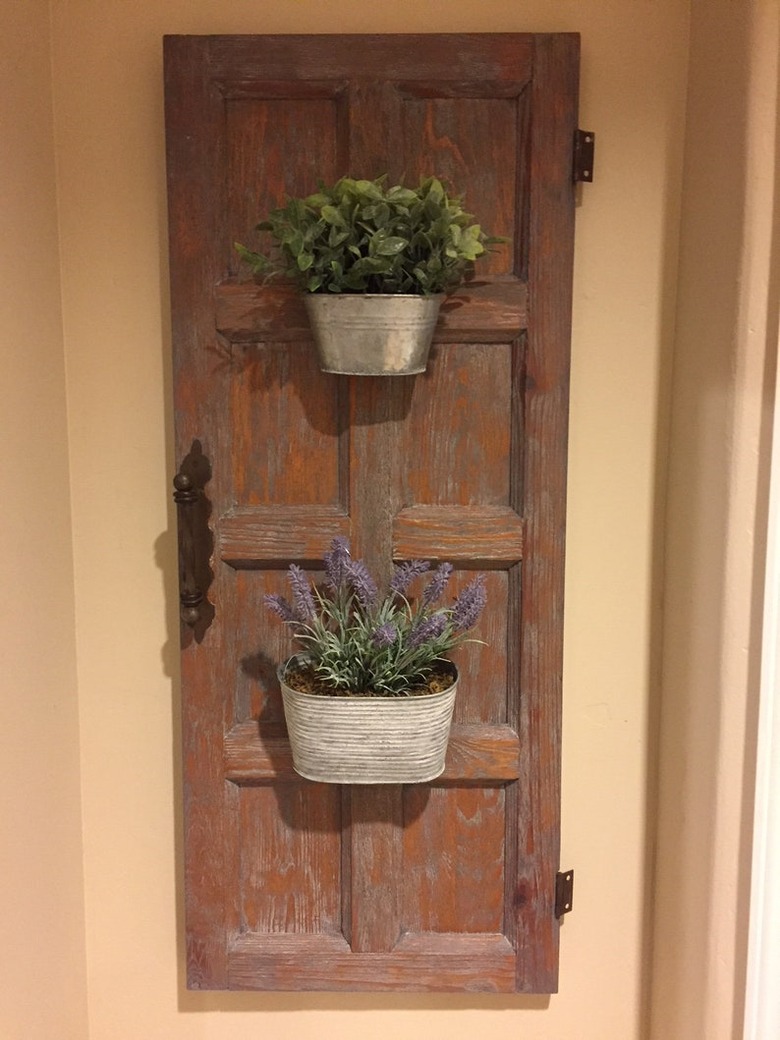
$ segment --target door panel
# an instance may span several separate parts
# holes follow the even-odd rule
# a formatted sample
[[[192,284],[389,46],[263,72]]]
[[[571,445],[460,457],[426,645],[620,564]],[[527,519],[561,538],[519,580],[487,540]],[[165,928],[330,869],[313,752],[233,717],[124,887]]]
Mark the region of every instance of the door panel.
[[[573,209],[571,174],[579,43],[573,35],[488,34],[411,36],[168,37],[165,52],[177,461],[201,451],[210,475],[198,485],[213,544],[207,605],[199,622],[182,630],[188,984],[193,988],[554,991],[557,980],[558,923],[554,916],[555,873],[558,869],[563,552]],[[335,535],[345,535],[378,576],[389,577],[393,563],[416,557],[455,563],[454,589],[485,570],[490,602],[474,636],[456,655],[461,677],[445,773],[432,784],[350,788],[304,782],[292,768],[275,668],[292,650],[288,631],[266,616],[262,595],[284,589],[286,566],[295,561],[316,578]],[[374,177],[385,171],[393,181],[434,173],[449,179],[484,226],[509,238],[479,266],[477,279],[445,301],[427,374],[411,378],[336,377],[318,371],[303,305],[289,285],[243,282],[232,242],[251,240],[253,226],[269,208],[343,174]]]

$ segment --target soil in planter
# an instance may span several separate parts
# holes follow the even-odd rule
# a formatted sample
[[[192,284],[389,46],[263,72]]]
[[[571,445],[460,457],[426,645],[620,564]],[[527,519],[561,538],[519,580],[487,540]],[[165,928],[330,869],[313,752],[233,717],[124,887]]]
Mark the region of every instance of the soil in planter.
[[[386,698],[392,696],[400,697],[421,696],[442,692],[450,687],[456,679],[454,669],[446,664],[434,667],[425,681],[405,689],[403,693],[393,695],[369,689],[360,691],[348,690],[335,687],[316,675],[314,668],[306,665],[295,665],[288,668],[284,675],[284,681],[290,687],[299,692],[329,697],[359,696],[364,697]]]

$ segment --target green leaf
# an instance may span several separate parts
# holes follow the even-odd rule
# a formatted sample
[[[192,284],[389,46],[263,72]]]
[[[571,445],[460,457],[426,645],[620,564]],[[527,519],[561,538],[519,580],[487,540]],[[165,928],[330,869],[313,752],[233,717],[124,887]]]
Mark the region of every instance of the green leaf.
[[[328,246],[332,249],[337,247],[347,240],[349,237],[349,230],[339,230],[339,228],[332,224],[328,236]]]
[[[385,203],[383,202],[378,204],[374,208],[374,219],[375,223],[378,228],[384,228],[391,221],[391,208]]]
[[[374,250],[377,256],[395,256],[402,252],[409,244],[407,239],[398,236],[380,237],[378,235],[371,241],[374,245]]]
[[[355,185],[357,192],[370,198],[379,199],[383,198],[383,191],[380,183],[367,180],[358,180]]]
[[[473,245],[467,246],[463,246],[460,251],[459,255],[469,262],[476,260],[478,256],[482,255],[484,253],[484,249],[480,243],[474,243]]]
[[[305,201],[299,198],[289,200],[287,207],[287,212],[289,219],[295,223],[299,223],[306,218],[307,208]]]
[[[323,192],[319,192],[305,198],[305,202],[306,206],[312,209],[321,211],[326,206],[330,203],[331,199],[330,194]]]
[[[441,204],[445,199],[445,193],[442,183],[435,177],[430,177],[424,181],[421,187],[425,187],[428,197]]]
[[[292,229],[285,232],[281,240],[282,245],[288,250],[293,257],[297,258],[300,254],[303,248],[303,235],[301,231],[296,229]]]
[[[274,265],[271,260],[259,253],[250,250],[241,244],[236,242],[234,246],[240,257],[251,269],[254,274],[266,274],[274,271]]]
[[[400,185],[396,185],[388,190],[386,196],[388,202],[401,205],[407,208],[412,207],[417,200],[417,193],[413,190]]]
[[[321,207],[321,213],[322,217],[329,225],[335,225],[339,227],[347,227],[347,222],[343,213],[337,208],[332,205],[328,204]]]
[[[413,235],[410,241],[410,250],[414,251],[418,254],[423,253],[430,254],[434,248],[431,237],[424,231],[418,230]]]
[[[360,276],[368,274],[382,273],[390,268],[390,262],[387,258],[375,257],[362,257],[353,264],[349,272]]]
[[[355,272],[351,270],[344,275],[343,281],[343,285],[335,288],[333,284],[327,287],[332,291],[342,291],[342,288],[357,291],[365,291],[367,283],[367,276]]]
[[[424,220],[431,224],[441,218],[442,209],[440,204],[436,199],[429,196],[424,201],[422,214]]]

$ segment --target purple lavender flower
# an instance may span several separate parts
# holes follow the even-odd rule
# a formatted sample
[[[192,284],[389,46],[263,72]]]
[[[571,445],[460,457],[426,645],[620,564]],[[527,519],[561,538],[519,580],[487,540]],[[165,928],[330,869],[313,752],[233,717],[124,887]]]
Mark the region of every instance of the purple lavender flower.
[[[466,631],[475,625],[486,603],[487,597],[484,575],[480,574],[464,588],[456,600],[452,612],[452,622],[456,631]]]
[[[379,649],[387,648],[395,643],[398,635],[397,628],[390,622],[388,622],[376,629],[371,638],[374,646]]]
[[[437,662],[467,639],[465,632],[475,625],[486,603],[486,578],[481,574],[464,587],[451,606],[442,605],[454,567],[442,562],[433,570],[425,560],[409,560],[396,567],[386,595],[381,599],[377,587],[365,563],[351,558],[347,538],[335,538],[324,555],[327,588],[315,588],[302,568],[292,563],[287,572],[292,596],[264,595],[265,606],[283,621],[292,624],[295,637],[302,640],[316,670],[334,689],[375,690],[377,695],[398,696],[429,675]],[[404,597],[413,580],[430,571],[421,595],[411,603]]]
[[[375,604],[378,593],[377,587],[366,566],[363,562],[350,559],[346,568],[346,576],[360,604],[364,610],[370,610]]]
[[[265,594],[264,601],[268,608],[285,622],[294,622],[297,618],[291,605],[286,598],[278,594]]]
[[[335,591],[339,588],[346,578],[346,568],[350,560],[349,542],[344,536],[337,536],[332,540],[331,550],[324,555],[324,563],[326,574],[326,585]]]
[[[395,568],[390,584],[391,591],[400,595],[405,595],[413,580],[418,576],[428,571],[430,566],[427,561],[415,559],[406,562],[396,567]]]
[[[442,612],[437,612],[421,620],[410,632],[407,644],[409,648],[414,648],[433,641],[439,637],[443,632],[447,623],[447,615]]]
[[[428,606],[436,602],[440,599],[444,592],[453,570],[453,564],[446,562],[440,564],[434,573],[423,594],[422,601],[423,606]]]
[[[314,619],[316,612],[314,600],[309,582],[305,574],[298,565],[290,564],[288,575],[293,594],[295,620],[306,623]]]

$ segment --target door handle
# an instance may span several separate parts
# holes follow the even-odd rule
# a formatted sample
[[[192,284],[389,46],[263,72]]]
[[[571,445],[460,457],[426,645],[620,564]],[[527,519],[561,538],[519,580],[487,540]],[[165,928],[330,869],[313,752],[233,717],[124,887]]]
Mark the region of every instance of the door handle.
[[[201,490],[195,487],[191,478],[181,470],[174,479],[174,498],[177,508],[180,616],[183,622],[193,629],[200,619],[200,609],[205,594],[198,584],[197,575],[199,571],[195,527]]]
[[[215,609],[208,596],[214,575],[210,565],[214,545],[213,534],[209,524],[212,508],[205,489],[212,476],[211,464],[199,440],[194,440],[173,481],[177,514],[179,582],[179,614],[185,627],[183,631],[191,634],[197,642],[201,642],[215,615]]]

